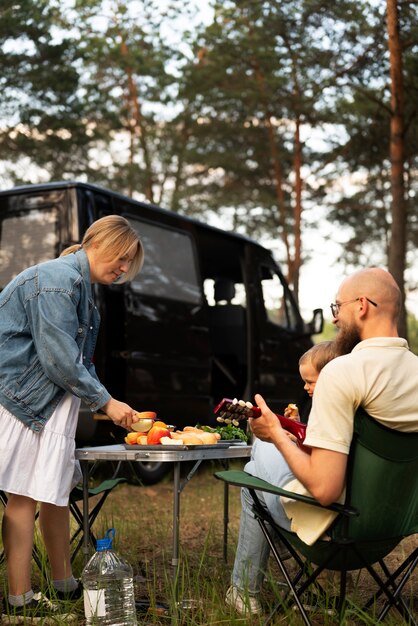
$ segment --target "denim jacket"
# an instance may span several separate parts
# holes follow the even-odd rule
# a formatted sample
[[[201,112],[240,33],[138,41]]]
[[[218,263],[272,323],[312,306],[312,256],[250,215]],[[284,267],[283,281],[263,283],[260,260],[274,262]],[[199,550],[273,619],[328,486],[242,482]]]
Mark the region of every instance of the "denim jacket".
[[[111,396],[97,378],[92,359],[100,323],[100,317],[92,298],[89,263],[85,251],[81,250],[73,254],[27,268],[9,283],[0,294],[0,404],[34,431],[40,431],[54,411],[66,391],[76,395],[94,411],[105,405]]]

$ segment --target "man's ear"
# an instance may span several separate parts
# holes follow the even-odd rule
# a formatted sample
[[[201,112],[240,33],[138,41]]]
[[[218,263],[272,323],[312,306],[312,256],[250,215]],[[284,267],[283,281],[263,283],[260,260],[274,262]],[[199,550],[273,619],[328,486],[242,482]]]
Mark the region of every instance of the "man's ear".
[[[359,314],[362,319],[366,314],[368,310],[369,304],[367,301],[366,297],[362,296],[359,298],[360,307],[359,305]]]

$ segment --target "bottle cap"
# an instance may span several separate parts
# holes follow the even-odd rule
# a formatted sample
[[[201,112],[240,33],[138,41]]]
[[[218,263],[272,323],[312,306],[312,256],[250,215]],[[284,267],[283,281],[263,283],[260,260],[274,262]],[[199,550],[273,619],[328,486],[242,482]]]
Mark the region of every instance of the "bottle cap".
[[[112,550],[112,543],[115,536],[115,529],[111,527],[106,533],[104,538],[100,539],[97,540],[96,545],[96,551]]]

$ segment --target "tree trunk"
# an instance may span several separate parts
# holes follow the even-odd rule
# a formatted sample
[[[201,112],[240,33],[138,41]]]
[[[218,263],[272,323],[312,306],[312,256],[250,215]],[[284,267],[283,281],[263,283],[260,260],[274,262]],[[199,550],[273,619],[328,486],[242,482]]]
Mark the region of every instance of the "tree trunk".
[[[265,117],[270,155],[273,167],[274,175],[274,182],[277,204],[279,211],[279,219],[282,230],[282,240],[284,244],[286,252],[287,268],[287,279],[293,288],[292,279],[292,266],[294,261],[291,253],[286,216],[285,196],[284,196],[282,171],[278,149],[276,144],[275,131],[273,123],[273,116],[270,111],[265,86],[265,80],[257,61],[253,60],[252,63],[256,80],[260,90],[260,99],[263,104],[264,108]]]
[[[136,133],[138,137],[142,149],[145,166],[145,182],[144,189],[142,190],[148,201],[154,202],[153,191],[153,177],[151,159],[148,148],[146,137],[146,132],[143,121],[137,88],[133,76],[133,72],[129,62],[126,63],[126,70],[128,91],[127,95],[128,109],[131,116],[130,124],[131,140],[132,138],[132,133]],[[121,53],[123,58],[127,61],[129,54],[128,47],[121,33],[122,42],[121,43]]]
[[[302,162],[302,146],[300,138],[300,129],[301,123],[300,116],[297,114],[294,139],[294,168],[295,178],[294,193],[295,197],[294,202],[294,257],[292,271],[293,292],[298,303],[299,301],[299,283],[301,263],[301,227],[302,205],[302,178],[301,174]]]
[[[399,32],[399,25],[397,0],[387,0],[387,21],[389,54],[390,58],[391,104],[390,143],[392,205],[391,210],[392,220],[389,250],[388,267],[400,287],[402,295],[402,305],[399,323],[399,332],[401,336],[407,337],[407,330],[405,304],[405,292],[404,275],[406,259],[406,229],[407,217],[405,193],[404,166],[405,153],[404,140],[404,103],[402,53]]]

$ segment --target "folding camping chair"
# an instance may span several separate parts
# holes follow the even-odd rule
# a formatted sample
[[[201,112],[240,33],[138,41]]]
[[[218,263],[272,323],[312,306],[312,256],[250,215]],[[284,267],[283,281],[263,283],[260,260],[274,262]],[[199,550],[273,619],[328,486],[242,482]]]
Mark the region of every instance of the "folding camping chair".
[[[124,477],[117,477],[122,462],[118,462],[114,472],[112,478],[103,480],[96,486],[89,487],[88,492],[89,498],[100,496],[97,501],[89,512],[88,518],[89,536],[89,540],[94,549],[96,546],[96,538],[92,531],[92,527],[107,498],[116,486],[128,480]],[[83,488],[80,483],[71,491],[69,505],[71,514],[77,524],[76,529],[72,535],[70,540],[72,548],[71,557],[71,562],[73,562],[83,543],[83,516],[82,507],[80,508],[78,503],[82,503],[83,499]]]
[[[390,609],[395,608],[408,624],[417,625],[412,606],[408,605],[402,593],[418,562],[418,548],[413,549],[396,570],[391,572],[385,559],[402,540],[418,532],[418,433],[405,433],[384,427],[360,409],[355,416],[354,435],[349,455],[347,473],[346,500],[344,505],[334,504],[326,508],[339,513],[327,534],[327,538],[318,540],[310,547],[295,534],[278,527],[258,498],[257,492],[265,491],[317,506],[322,506],[313,499],[278,488],[243,471],[227,471],[215,473],[216,477],[231,484],[247,488],[252,497],[254,512],[287,585],[287,590],[265,623],[269,622],[281,604],[287,607],[296,605],[305,624],[312,624],[303,603],[309,590],[327,606],[329,599],[317,577],[325,569],[340,572],[339,596],[335,608],[341,624],[347,604],[346,592],[348,571],[366,568],[377,585],[377,589],[361,607],[363,611],[376,610],[377,599],[384,600],[374,623],[382,622]],[[278,536],[294,558],[286,564],[275,545]],[[298,566],[297,574],[291,572],[291,561]]]

